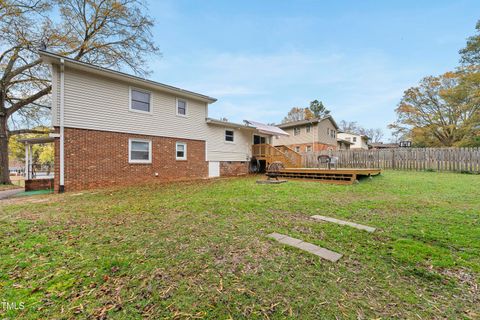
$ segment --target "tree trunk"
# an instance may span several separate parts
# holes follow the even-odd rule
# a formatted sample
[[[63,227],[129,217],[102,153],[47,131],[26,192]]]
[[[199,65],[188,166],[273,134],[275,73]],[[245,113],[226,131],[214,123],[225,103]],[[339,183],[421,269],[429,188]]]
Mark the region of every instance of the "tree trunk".
[[[3,106],[0,106],[0,184],[11,184],[9,173],[8,147],[7,123],[7,119],[6,115],[1,112]]]

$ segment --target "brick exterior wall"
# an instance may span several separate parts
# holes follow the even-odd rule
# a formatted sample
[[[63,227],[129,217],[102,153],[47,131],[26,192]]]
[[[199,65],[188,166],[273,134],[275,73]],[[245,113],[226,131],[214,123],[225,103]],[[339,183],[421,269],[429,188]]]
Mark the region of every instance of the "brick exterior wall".
[[[71,191],[121,185],[130,185],[138,183],[157,182],[208,178],[208,164],[205,160],[205,141],[140,135],[123,133],[69,128],[65,128],[65,191]],[[152,140],[152,164],[135,164],[129,163],[129,141],[132,138]],[[59,153],[59,139],[55,140],[55,192],[59,187],[60,168]],[[176,142],[185,142],[187,146],[187,160],[176,160]]]
[[[220,162],[220,176],[232,176],[245,175],[249,173],[249,162],[245,161],[224,161]]]
[[[337,145],[334,145],[336,146],[320,143],[316,142],[313,150],[311,150],[317,152],[315,151],[331,150],[335,150],[337,149]],[[305,143],[301,144],[296,144],[286,145],[293,150],[297,150],[295,149],[297,146],[300,147],[300,153],[305,153],[306,151],[306,147],[308,146],[312,146],[312,143]]]

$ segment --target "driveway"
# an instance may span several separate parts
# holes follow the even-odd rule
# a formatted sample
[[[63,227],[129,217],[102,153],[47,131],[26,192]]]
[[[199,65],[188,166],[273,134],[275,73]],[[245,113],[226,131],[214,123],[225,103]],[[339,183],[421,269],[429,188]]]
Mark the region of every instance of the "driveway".
[[[0,191],[0,200],[6,199],[19,193],[25,190],[22,188],[18,188],[20,189],[16,189],[10,190]]]

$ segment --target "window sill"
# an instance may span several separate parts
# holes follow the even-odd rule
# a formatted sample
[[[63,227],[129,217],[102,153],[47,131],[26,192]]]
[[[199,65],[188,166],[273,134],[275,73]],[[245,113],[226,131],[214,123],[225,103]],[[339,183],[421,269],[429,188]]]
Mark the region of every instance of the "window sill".
[[[185,158],[176,158],[176,161],[187,161],[187,159]]]
[[[177,112],[176,116],[179,117],[183,118],[187,118],[190,116],[186,115],[179,114]]]

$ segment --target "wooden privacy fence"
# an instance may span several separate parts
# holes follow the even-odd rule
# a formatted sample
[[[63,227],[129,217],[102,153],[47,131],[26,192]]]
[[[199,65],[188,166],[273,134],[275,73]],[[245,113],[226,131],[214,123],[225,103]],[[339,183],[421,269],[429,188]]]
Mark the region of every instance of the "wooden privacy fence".
[[[319,155],[328,155],[338,157],[338,168],[375,168],[405,170],[425,170],[446,171],[459,172],[480,173],[480,148],[397,148],[393,149],[363,150],[328,150],[317,152],[302,153],[303,166],[307,168],[313,168],[318,167],[318,161],[317,159]]]

